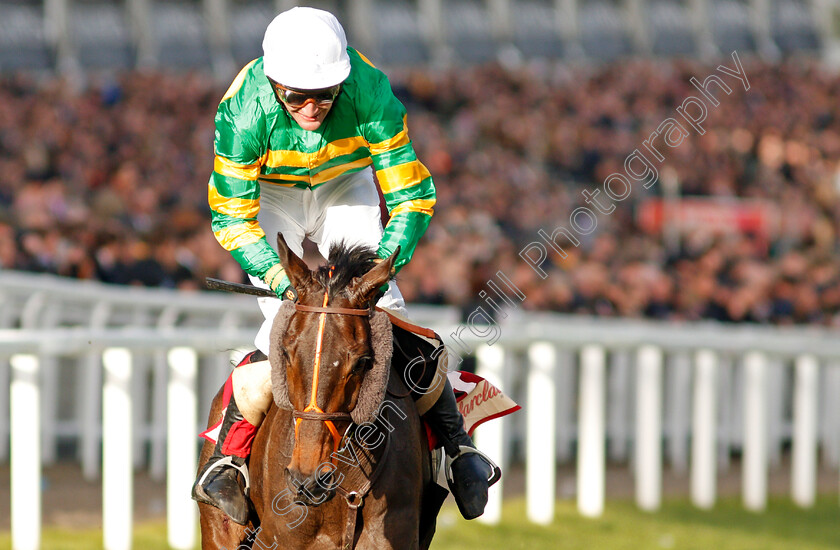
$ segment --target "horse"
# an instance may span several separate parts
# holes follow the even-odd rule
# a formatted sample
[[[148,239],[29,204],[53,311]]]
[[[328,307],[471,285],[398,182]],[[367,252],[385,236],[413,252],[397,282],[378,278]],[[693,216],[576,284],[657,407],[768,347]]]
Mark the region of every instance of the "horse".
[[[239,526],[217,508],[199,503],[202,550],[289,549],[428,549],[434,530],[434,519],[421,516],[421,506],[439,487],[433,483],[433,460],[415,404],[399,376],[389,376],[392,349],[390,320],[372,307],[379,288],[390,280],[398,251],[378,264],[372,249],[341,246],[331,248],[328,263],[313,271],[289,249],[281,234],[277,234],[278,256],[297,294],[297,302],[285,301],[273,324],[270,356],[274,400],[255,438],[250,459],[250,524]],[[217,422],[222,413],[222,390],[213,399],[207,427]],[[205,441],[199,460],[199,472],[213,450],[213,443]]]

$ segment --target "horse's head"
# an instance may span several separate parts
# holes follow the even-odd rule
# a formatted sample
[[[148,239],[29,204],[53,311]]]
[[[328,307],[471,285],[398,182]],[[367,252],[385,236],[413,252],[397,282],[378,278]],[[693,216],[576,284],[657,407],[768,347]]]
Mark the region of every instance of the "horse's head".
[[[299,298],[295,304],[285,301],[274,323],[271,339],[272,382],[278,406],[293,409],[295,418],[295,444],[288,470],[290,482],[299,488],[299,496],[316,504],[331,496],[335,460],[332,456],[350,424],[371,421],[383,397],[390,365],[391,347],[390,321],[384,313],[373,313],[373,302],[379,288],[390,279],[397,252],[377,264],[375,251],[367,248],[349,248],[343,245],[332,246],[327,265],[313,272],[290,249],[278,233],[278,251],[281,262]]]

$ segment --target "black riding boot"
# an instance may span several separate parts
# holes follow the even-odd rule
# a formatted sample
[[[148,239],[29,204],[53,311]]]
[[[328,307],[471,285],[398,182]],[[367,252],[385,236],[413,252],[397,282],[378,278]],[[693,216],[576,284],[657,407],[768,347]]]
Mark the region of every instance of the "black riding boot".
[[[471,439],[464,429],[463,418],[458,408],[451,385],[447,379],[445,386],[439,399],[423,417],[441,440],[447,456],[447,481],[460,511],[465,519],[473,519],[483,514],[488,496],[488,488],[500,478],[502,472],[489,458],[475,448]]]
[[[231,395],[214,450],[207,462],[200,472],[192,491],[192,498],[197,501],[211,505],[218,508],[224,512],[235,522],[242,525],[247,525],[249,517],[249,507],[247,493],[249,486],[249,475],[245,463],[246,459],[236,456],[225,456],[221,450],[230,429],[234,423],[244,419]],[[244,478],[244,488],[241,482]]]

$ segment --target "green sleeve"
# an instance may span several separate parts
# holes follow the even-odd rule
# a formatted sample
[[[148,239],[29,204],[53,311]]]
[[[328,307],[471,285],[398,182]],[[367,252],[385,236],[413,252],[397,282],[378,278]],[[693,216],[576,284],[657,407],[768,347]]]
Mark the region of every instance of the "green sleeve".
[[[397,270],[409,262],[420,239],[425,232],[432,216],[436,197],[433,180],[427,169],[417,158],[408,133],[405,108],[394,95],[386,77],[377,70],[371,80],[368,108],[363,126],[364,136],[369,143],[374,168],[390,217],[381,240],[378,253],[383,258],[389,256],[400,245],[400,252],[396,264]]]
[[[248,94],[253,93],[254,83],[249,81],[249,74],[243,80],[239,74],[240,86],[233,94],[230,89],[219,106],[215,119],[216,127],[214,147],[215,151],[214,168],[208,187],[208,200],[211,211],[211,227],[218,242],[228,250],[246,272],[267,282],[274,289],[288,287],[288,280],[279,268],[279,258],[268,242],[264,233],[257,220],[260,204],[259,177],[265,128],[260,106]]]

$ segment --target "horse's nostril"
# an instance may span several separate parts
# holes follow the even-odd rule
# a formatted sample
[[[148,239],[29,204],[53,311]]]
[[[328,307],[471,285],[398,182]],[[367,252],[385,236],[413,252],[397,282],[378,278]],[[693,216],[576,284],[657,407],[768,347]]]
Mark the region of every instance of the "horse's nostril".
[[[286,468],[286,475],[288,484],[291,489],[295,492],[300,495],[305,491],[306,479],[298,470],[294,469]]]
[[[327,471],[320,474],[316,480],[318,487],[325,490],[329,490],[333,488],[333,475],[331,471]]]
[[[324,489],[328,489],[332,487],[333,481],[333,470],[329,467],[323,467],[315,477],[317,485]]]

